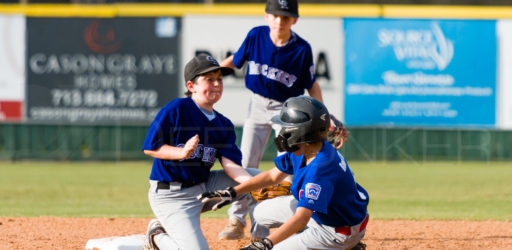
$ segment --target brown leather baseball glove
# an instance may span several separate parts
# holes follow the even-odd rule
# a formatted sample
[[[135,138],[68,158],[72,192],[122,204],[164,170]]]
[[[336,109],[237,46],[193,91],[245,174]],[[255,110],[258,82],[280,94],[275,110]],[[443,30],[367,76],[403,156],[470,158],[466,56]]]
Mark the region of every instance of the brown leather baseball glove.
[[[340,121],[335,117],[331,114],[330,116],[331,122],[331,126],[329,129],[327,137],[327,141],[337,149],[341,148],[341,147],[345,141],[346,142],[348,138],[348,132],[341,121]]]
[[[291,195],[290,189],[291,183],[286,181],[282,181],[281,183],[271,186],[260,189],[261,190],[252,191],[251,194],[254,198],[256,200],[259,202],[264,200],[287,195]]]

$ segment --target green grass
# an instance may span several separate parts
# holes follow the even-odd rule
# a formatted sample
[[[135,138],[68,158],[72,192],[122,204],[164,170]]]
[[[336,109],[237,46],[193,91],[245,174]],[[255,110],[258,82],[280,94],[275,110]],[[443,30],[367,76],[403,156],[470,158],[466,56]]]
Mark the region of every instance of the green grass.
[[[431,162],[420,164],[404,162],[370,163],[366,162],[349,162],[357,180],[370,193],[370,205],[369,210],[372,217],[378,219],[457,219],[480,220],[499,220],[512,221],[512,163],[494,162],[490,163],[482,162]],[[147,199],[148,177],[151,166],[151,162],[107,163],[102,162],[94,163],[28,162],[15,163],[3,162],[0,166],[0,216],[50,216],[73,217],[153,217]],[[204,213],[205,217],[226,218],[225,208],[215,212]],[[265,170],[273,166],[267,162],[260,167]]]
[[[374,218],[387,219],[437,219],[504,220],[508,221],[512,220],[512,163],[464,162],[456,163],[450,162],[424,163],[420,165],[402,162],[396,163],[385,163],[371,164],[359,162],[349,164],[356,175],[358,182],[366,188],[370,195],[370,212]]]
[[[151,165],[147,162],[131,163],[78,163],[31,162],[27,163],[0,163],[0,216],[51,216],[84,217],[150,217],[152,213],[147,201],[148,177]]]

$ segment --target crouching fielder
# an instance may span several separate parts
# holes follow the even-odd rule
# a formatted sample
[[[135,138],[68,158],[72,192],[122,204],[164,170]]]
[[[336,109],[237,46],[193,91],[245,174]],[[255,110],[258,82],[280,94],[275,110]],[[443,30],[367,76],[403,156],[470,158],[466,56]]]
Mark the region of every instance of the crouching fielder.
[[[227,204],[238,195],[281,182],[288,175],[293,175],[293,183],[291,187],[292,196],[284,196],[264,201],[257,205],[254,212],[256,223],[267,228],[278,228],[270,234],[253,236],[262,240],[253,242],[241,249],[350,249],[356,246],[365,247],[360,241],[364,237],[368,216],[367,209],[369,198],[367,191],[357,183],[347,163],[341,154],[330,144],[326,140],[327,133],[330,126],[329,114],[325,106],[315,99],[305,96],[289,98],[284,104],[280,114],[271,120],[283,126],[275,140],[278,150],[287,152],[274,159],[275,168],[264,172],[237,186],[222,190],[206,192],[198,197],[204,201],[217,200],[219,207]]]

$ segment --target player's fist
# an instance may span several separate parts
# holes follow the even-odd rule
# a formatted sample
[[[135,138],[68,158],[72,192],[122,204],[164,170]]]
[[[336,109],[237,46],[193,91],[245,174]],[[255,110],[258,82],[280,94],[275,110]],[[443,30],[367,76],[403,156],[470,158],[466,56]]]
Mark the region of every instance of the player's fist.
[[[224,206],[230,204],[237,194],[233,187],[228,187],[227,189],[223,190],[212,191],[206,192],[198,196],[197,198],[203,202],[201,203],[206,203],[212,201],[217,202],[213,205],[212,210],[215,211]]]
[[[186,159],[190,157],[195,151],[199,142],[199,137],[196,133],[196,135],[192,137],[187,141],[182,149],[183,157],[183,159]]]

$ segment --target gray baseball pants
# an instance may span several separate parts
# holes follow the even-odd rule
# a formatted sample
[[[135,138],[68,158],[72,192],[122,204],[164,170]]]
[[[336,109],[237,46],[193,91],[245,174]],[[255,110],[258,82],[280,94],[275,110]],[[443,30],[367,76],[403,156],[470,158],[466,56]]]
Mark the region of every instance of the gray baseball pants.
[[[288,250],[325,249],[349,249],[356,245],[364,236],[366,228],[360,231],[361,224],[350,227],[351,235],[346,235],[336,232],[334,227],[318,224],[314,219],[310,219],[306,227],[300,232],[291,236],[273,247],[273,250]],[[263,201],[256,206],[253,214],[257,225],[268,228],[276,228],[282,225],[294,215],[298,201],[291,195],[289,196],[283,196]],[[269,235],[259,235],[258,238],[263,238]]]
[[[214,170],[211,174],[207,182],[203,183],[187,188],[181,188],[181,183],[171,184],[169,189],[157,189],[157,181],[150,181],[150,187],[148,193],[148,199],[151,207],[155,215],[159,220],[165,229],[167,233],[157,235],[154,239],[157,246],[161,249],[200,250],[209,249],[206,239],[200,228],[200,213],[211,210],[214,202],[203,205],[201,201],[197,199],[197,196],[205,192],[225,189],[228,187],[238,185],[238,183],[225,174],[224,170]],[[262,172],[257,169],[246,169],[253,176]],[[239,199],[250,195],[248,194],[237,197]]]

